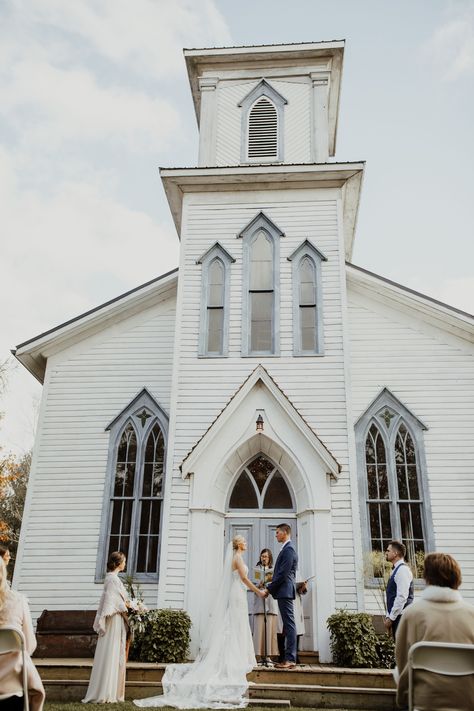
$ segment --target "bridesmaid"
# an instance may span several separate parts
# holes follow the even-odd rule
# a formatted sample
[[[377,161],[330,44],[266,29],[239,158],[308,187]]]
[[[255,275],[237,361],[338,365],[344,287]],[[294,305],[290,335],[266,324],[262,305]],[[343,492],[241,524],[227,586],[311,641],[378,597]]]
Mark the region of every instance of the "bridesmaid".
[[[122,582],[117,575],[125,569],[126,557],[122,552],[112,552],[108,560],[103,591],[93,626],[98,638],[89,685],[83,703],[93,702],[98,703],[111,703],[124,701],[126,668],[127,610],[131,605]]]

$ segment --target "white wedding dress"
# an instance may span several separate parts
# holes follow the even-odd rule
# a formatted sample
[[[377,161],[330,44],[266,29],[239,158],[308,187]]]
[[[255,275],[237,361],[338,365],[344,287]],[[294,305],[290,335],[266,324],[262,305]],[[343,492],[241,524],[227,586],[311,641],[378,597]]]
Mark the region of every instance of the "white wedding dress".
[[[171,664],[167,666],[162,679],[163,695],[133,701],[139,707],[159,707],[170,706],[181,709],[208,708],[216,709],[225,708],[244,708],[249,701],[244,697],[249,685],[246,676],[256,664],[255,656],[248,615],[247,590],[241,579],[238,571],[232,571],[233,549],[230,543],[224,563],[222,583],[214,605],[208,634],[194,663],[186,664]]]

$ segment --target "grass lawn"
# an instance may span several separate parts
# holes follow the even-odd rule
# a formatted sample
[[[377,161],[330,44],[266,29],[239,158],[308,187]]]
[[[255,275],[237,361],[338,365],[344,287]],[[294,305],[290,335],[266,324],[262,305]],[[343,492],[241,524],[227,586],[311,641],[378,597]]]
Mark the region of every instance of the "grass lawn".
[[[86,705],[79,702],[73,703],[50,702],[45,704],[44,711],[137,711],[137,708],[131,701],[114,704],[88,704]],[[259,710],[261,711],[281,711],[281,707],[266,707]],[[307,711],[309,710],[291,706],[291,711]],[[259,707],[251,706],[249,711],[258,711]],[[344,711],[344,709],[334,710],[332,711]]]

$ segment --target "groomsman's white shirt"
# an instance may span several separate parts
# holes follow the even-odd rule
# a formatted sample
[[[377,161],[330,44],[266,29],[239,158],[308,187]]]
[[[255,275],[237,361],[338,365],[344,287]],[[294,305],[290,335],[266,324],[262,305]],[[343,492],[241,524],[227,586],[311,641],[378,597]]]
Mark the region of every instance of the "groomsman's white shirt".
[[[394,622],[398,616],[402,614],[404,606],[408,598],[410,584],[413,578],[411,570],[404,560],[399,560],[394,567],[395,579],[397,590],[397,594],[390,613],[388,616]],[[402,566],[400,570],[398,570],[399,566]]]

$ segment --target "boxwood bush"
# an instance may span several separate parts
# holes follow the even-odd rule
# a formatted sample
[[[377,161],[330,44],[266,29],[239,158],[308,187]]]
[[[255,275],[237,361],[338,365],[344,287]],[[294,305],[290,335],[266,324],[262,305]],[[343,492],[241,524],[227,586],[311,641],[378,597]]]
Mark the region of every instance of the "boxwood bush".
[[[392,638],[386,635],[377,636],[372,623],[371,615],[367,613],[354,613],[343,610],[339,610],[328,618],[327,625],[330,631],[331,646],[334,662],[337,666],[353,668],[390,668],[394,666],[394,646]]]
[[[133,661],[167,663],[181,663],[186,661],[189,649],[191,621],[188,614],[183,610],[163,609],[156,609],[141,614],[141,623],[139,629],[135,629],[130,651],[129,659]]]

